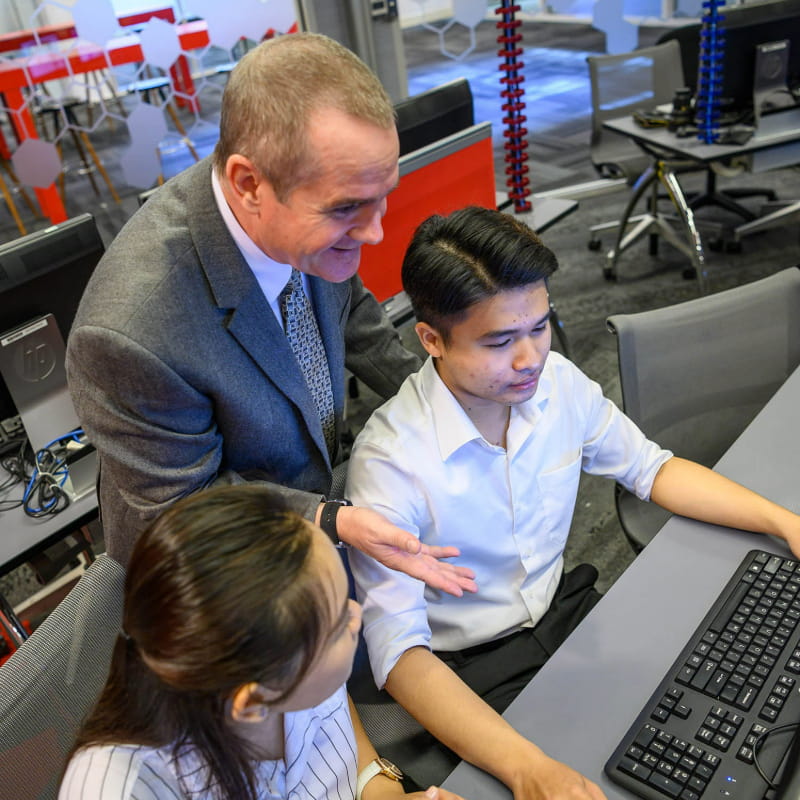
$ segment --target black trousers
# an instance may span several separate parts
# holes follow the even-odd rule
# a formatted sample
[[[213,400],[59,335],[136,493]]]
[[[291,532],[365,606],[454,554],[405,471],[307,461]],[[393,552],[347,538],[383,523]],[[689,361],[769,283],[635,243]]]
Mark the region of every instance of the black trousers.
[[[521,630],[502,639],[457,651],[436,651],[436,655],[457,673],[461,679],[499,713],[503,712],[598,601],[601,596],[594,587],[598,575],[594,566],[582,564],[563,575],[549,609],[535,627]],[[379,754],[396,763],[407,775],[406,790],[411,791],[440,783],[460,763],[460,758],[417,724],[416,732],[390,744],[381,745]]]
[[[562,577],[549,609],[535,627],[525,629],[498,640],[456,652],[437,651],[436,655],[457,673],[461,679],[499,713],[503,712],[598,601],[601,597],[594,587],[598,574],[595,568],[588,564],[581,564]]]

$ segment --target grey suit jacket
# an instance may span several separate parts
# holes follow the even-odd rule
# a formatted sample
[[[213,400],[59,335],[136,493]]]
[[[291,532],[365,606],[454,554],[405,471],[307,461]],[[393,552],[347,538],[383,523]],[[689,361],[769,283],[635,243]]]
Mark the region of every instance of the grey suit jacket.
[[[332,466],[313,401],[287,341],[254,276],[235,245],[217,209],[211,187],[211,166],[208,158],[165,184],[125,225],[97,267],[82,300],[67,345],[67,375],[77,414],[100,456],[99,499],[108,552],[125,565],[135,538],[154,516],[175,499],[218,481],[235,482],[255,477],[275,483],[293,508],[310,519],[330,485]],[[391,396],[420,361],[402,346],[388,318],[357,276],[341,285],[311,277],[310,292],[330,365],[338,434],[341,427],[345,387],[345,366],[383,397]]]

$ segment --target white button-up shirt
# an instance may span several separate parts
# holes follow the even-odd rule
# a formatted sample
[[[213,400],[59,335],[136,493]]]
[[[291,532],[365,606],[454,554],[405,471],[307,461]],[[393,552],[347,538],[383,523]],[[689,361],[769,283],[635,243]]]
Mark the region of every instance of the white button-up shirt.
[[[549,606],[562,574],[564,549],[573,514],[581,470],[616,479],[641,498],[648,499],[657,470],[673,455],[650,441],[602,392],[599,386],[559,353],[550,353],[533,399],[511,408],[506,449],[487,443],[438,375],[431,359],[405,381],[397,395],[375,412],[357,438],[349,464],[347,494],[355,505],[373,508],[429,545],[456,545],[462,552],[456,563],[474,569],[479,592],[458,598],[425,586],[422,582],[386,567],[354,549],[349,554],[359,599],[364,605],[364,631],[376,684],[381,687],[404,650],[421,645],[436,650],[456,650],[497,639],[523,627],[536,625]]]
[[[354,800],[357,781],[357,748],[345,685],[315,708],[286,713],[284,718],[285,758],[258,762],[255,767],[258,796],[264,800]],[[154,800],[210,800],[218,794],[208,786],[207,768],[191,754],[178,761],[174,759],[171,746],[156,749],[139,745],[103,744],[80,749],[70,760],[59,791],[59,800],[128,800],[145,797]]]

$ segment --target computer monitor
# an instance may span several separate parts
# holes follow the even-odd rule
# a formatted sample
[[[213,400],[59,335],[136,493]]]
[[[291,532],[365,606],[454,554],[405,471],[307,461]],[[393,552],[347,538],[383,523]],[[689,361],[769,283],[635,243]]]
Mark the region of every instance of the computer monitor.
[[[422,221],[432,214],[447,214],[466,205],[496,208],[494,162],[491,123],[484,122],[459,131],[400,157],[399,165],[400,182],[388,199],[389,211],[384,221],[384,239],[378,244],[362,249],[359,274],[365,285],[382,304],[402,292],[401,269],[403,257],[415,230]],[[397,323],[399,317],[388,307],[390,317]]]
[[[396,114],[401,156],[414,151],[445,138],[474,124],[474,110],[472,93],[468,80],[464,78],[459,78],[398,102],[394,106]]]
[[[739,118],[747,121],[753,113],[753,97],[756,74],[756,50],[759,45],[788,40],[787,85],[791,88],[800,87],[800,0],[764,0],[731,7],[721,6],[719,11],[723,18],[720,24],[725,39],[720,96],[721,109],[727,122]],[[697,87],[700,58],[700,39],[701,23],[694,23],[668,31],[659,38],[659,43],[673,39],[679,41],[686,85],[694,91]]]
[[[69,220],[0,245],[0,334],[31,320],[51,314],[55,317],[61,336],[66,340],[85,287],[104,250],[104,245],[91,214],[86,213]],[[5,383],[0,379],[0,421],[17,415],[17,410]]]

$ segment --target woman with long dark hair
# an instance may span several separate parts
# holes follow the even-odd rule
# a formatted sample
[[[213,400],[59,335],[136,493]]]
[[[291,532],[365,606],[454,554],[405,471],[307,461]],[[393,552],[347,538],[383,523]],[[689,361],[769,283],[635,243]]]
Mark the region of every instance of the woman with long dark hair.
[[[401,796],[404,790],[386,761],[378,759],[345,692],[361,622],[360,606],[348,596],[348,582],[339,555],[323,531],[284,507],[270,490],[256,484],[203,490],[176,503],[137,540],[126,577],[123,625],[115,646],[108,680],[96,705],[82,727],[63,776],[59,800],[156,800],[182,798],[217,800],[255,800],[259,798],[330,798],[371,800]],[[458,800],[451,793],[432,787],[424,795],[442,800]]]

